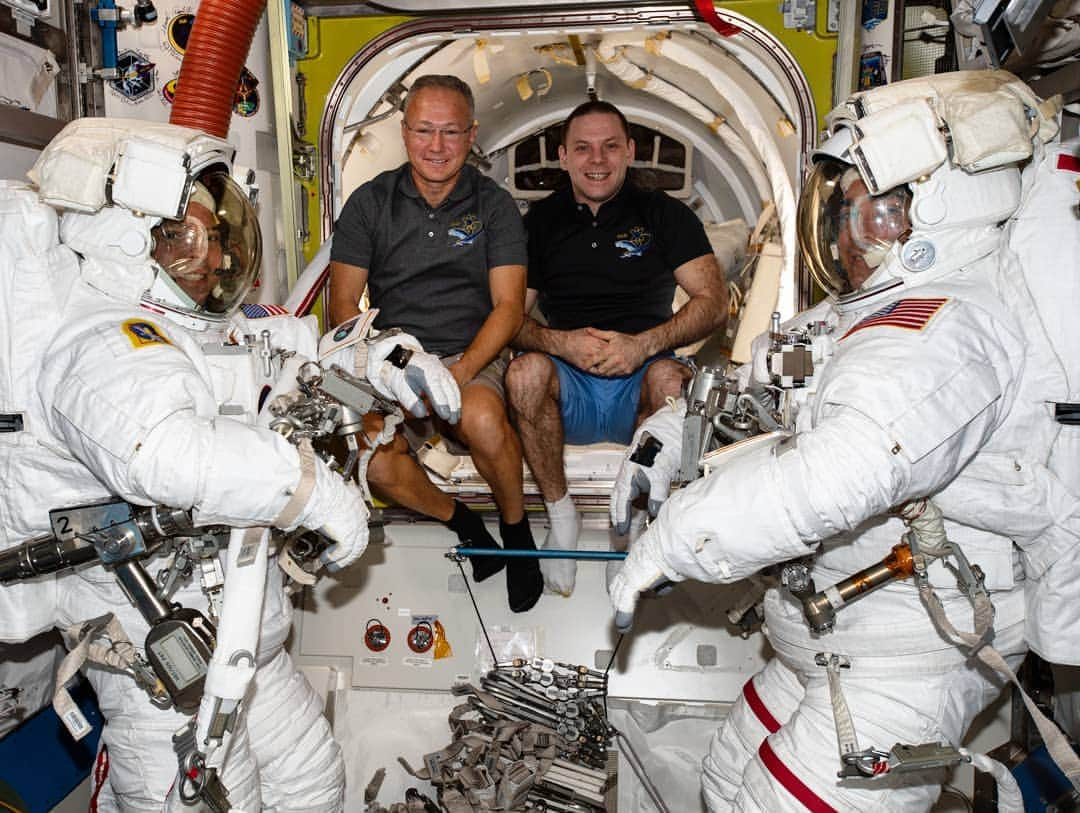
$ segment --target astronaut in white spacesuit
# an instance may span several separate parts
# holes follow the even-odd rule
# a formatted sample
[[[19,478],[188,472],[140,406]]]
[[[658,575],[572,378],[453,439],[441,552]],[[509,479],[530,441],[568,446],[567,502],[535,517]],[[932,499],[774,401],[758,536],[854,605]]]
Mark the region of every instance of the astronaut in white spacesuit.
[[[903,82],[857,95],[829,116],[833,135],[818,152],[799,207],[801,248],[816,279],[834,296],[784,325],[785,332],[811,325],[832,357],[817,364],[807,388],[786,392],[793,418],[787,437],[763,436],[666,501],[653,524],[635,544],[610,589],[618,620],[627,621],[640,592],[664,579],[731,583],[771,565],[811,556],[810,573],[820,590],[884,558],[906,531],[895,511],[907,502],[930,497],[944,514],[947,537],[980,569],[994,609],[992,645],[1014,669],[1034,636],[1024,626],[1033,606],[1065,598],[1051,593],[1067,581],[1052,564],[1074,546],[1076,499],[1046,466],[1060,429],[1047,402],[1068,400],[1068,385],[1002,226],[1021,202],[1020,161],[1056,132],[1055,111],[1006,72],[967,72]],[[959,745],[973,718],[997,696],[1005,680],[940,634],[911,580],[895,581],[836,612],[833,631],[812,635],[801,602],[781,588],[765,594],[765,629],[776,656],[747,683],[704,759],[703,793],[711,810],[926,810],[940,794],[941,771],[902,772],[880,755],[898,743]],[[935,559],[926,572],[949,620],[962,632],[976,626],[971,605],[942,559]],[[742,374],[769,385],[768,341],[757,342],[754,362]],[[861,778],[837,778],[840,765],[854,766],[864,754]],[[1052,631],[1076,651],[1076,626]],[[628,463],[620,481],[636,474]]]
[[[5,498],[0,507],[0,550],[50,531],[49,511],[115,496],[137,505],[163,505],[191,511],[195,526],[232,526],[227,549],[190,562],[185,574],[176,560],[157,557],[146,562],[166,607],[174,603],[199,611],[218,626],[196,722],[194,745],[207,766],[216,770],[233,809],[334,811],[343,805],[344,766],[317,696],[283,649],[292,615],[281,572],[269,555],[268,528],[317,530],[331,541],[319,558],[332,571],[353,563],[366,548],[368,511],[361,493],[303,444],[296,446],[268,427],[267,403],[295,388],[299,365],[319,357],[315,322],[282,315],[250,320],[236,312],[259,271],[259,228],[248,193],[230,177],[233,150],[227,143],[186,128],[140,121],[84,119],[69,124],[45,149],[30,174],[38,189],[10,183],[0,186],[4,232],[0,245],[5,354],[0,406],[10,430],[0,435],[0,459]],[[191,717],[154,704],[130,672],[88,661],[84,666],[106,721],[94,779],[98,809],[146,810],[181,809],[194,784],[179,774],[172,737]],[[0,640],[23,640],[54,625],[76,631],[88,620],[113,612],[136,649],[142,646],[149,625],[122,592],[113,573],[95,565],[75,572],[0,586]],[[389,396],[410,404],[426,373],[381,370],[396,343],[370,346],[367,369]],[[432,401],[451,407],[456,388],[431,387]]]

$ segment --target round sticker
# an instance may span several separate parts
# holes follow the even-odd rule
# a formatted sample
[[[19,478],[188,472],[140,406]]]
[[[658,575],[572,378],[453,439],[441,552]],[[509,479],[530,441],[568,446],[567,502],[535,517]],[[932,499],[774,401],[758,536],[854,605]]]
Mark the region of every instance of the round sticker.
[[[407,641],[409,648],[416,653],[421,653],[425,652],[431,648],[434,642],[434,634],[430,623],[426,622],[422,622],[412,628],[408,634]]]
[[[364,637],[365,645],[371,650],[375,652],[380,652],[384,650],[389,646],[391,639],[390,630],[376,619],[371,619],[367,624]]]

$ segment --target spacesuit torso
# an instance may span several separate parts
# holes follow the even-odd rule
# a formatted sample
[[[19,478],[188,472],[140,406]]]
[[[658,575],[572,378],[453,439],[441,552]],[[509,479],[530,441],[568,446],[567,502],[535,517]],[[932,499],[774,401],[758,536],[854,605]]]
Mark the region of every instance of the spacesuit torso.
[[[137,450],[139,428],[176,409],[190,410],[204,421],[258,422],[258,410],[280,392],[294,388],[297,365],[316,355],[317,335],[312,324],[288,316],[251,320],[236,315],[222,333],[195,333],[171,324],[142,309],[105,305],[97,292],[80,283],[70,301],[67,324],[49,348],[38,387],[42,403],[53,404],[46,443],[60,451],[74,436],[64,439],[64,422],[75,419],[81,428],[79,438],[108,438],[108,448],[80,451],[92,455],[100,472],[112,461],[116,464],[95,494],[82,493],[81,499],[117,494],[136,503],[145,501],[146,483],[130,481],[125,463]],[[98,565],[64,577],[65,585],[58,598],[58,622],[65,627],[111,611],[117,615],[132,641],[140,644],[149,626],[123,594],[114,576]],[[109,724],[103,739],[113,749],[120,749],[129,726],[176,730],[190,719],[173,711],[155,709],[130,677],[92,668],[88,673]],[[267,566],[256,663],[263,668],[279,659],[290,628],[292,609],[283,585],[283,573],[272,561]],[[193,573],[170,598],[217,621],[221,606],[211,606],[197,567]],[[232,804],[261,803],[249,765],[240,771],[228,765],[223,776]],[[142,761],[144,776],[132,778],[160,791],[169,787],[176,772],[175,757]],[[155,496],[160,498],[175,474],[169,460],[160,460],[153,470]],[[234,486],[240,492],[269,472],[237,471]],[[40,516],[56,505],[56,492],[45,486],[39,494]],[[151,576],[158,573],[168,561],[160,557],[147,564]],[[252,717],[267,715],[256,699],[245,713]],[[271,713],[279,724],[292,716],[277,709]],[[125,779],[116,766],[114,781],[122,793]],[[177,483],[176,500],[184,501],[184,485]],[[274,806],[263,787],[261,805]],[[329,801],[326,809],[333,809],[333,787],[327,787]],[[226,579],[223,550],[218,557]],[[286,354],[260,352],[271,347]],[[246,732],[257,749],[256,735]]]
[[[85,503],[106,493],[86,477],[86,468],[64,451],[63,445],[50,440],[47,407],[37,398],[36,387],[41,363],[48,353],[47,329],[61,323],[71,292],[77,281],[78,257],[58,241],[58,224],[55,209],[39,204],[37,194],[19,182],[0,183],[0,222],[5,238],[0,244],[3,266],[20,269],[18,274],[0,274],[0,306],[4,311],[0,324],[0,339],[7,350],[0,372],[0,412],[10,416],[8,430],[0,433],[0,482],[5,497],[0,503],[0,549],[8,549],[31,537],[50,532],[47,513],[50,506]],[[0,591],[0,640],[21,641],[52,627],[55,621],[56,577],[48,576],[31,583],[10,584]],[[31,317],[41,330],[24,329]]]
[[[164,506],[190,513],[194,527],[217,526],[218,533],[183,536],[153,517],[154,530],[175,543],[137,563],[87,564],[56,578],[28,565],[0,588],[0,637],[20,640],[55,625],[64,628],[70,652],[60,669],[65,679],[81,667],[94,687],[104,719],[93,793],[101,809],[172,810],[220,779],[235,809],[339,811],[345,770],[319,699],[283,650],[291,613],[280,570],[269,556],[270,528],[318,530],[328,542],[319,559],[334,570],[351,564],[367,547],[367,509],[361,494],[305,443],[295,445],[258,418],[261,407],[295,388],[299,366],[318,357],[315,325],[286,315],[253,322],[235,314],[259,270],[260,241],[252,198],[229,174],[231,147],[216,138],[170,125],[79,119],[53,139],[29,174],[38,186],[0,185],[0,290],[6,317],[0,329],[0,477],[6,492],[0,515],[3,548],[52,532],[48,511],[116,498],[138,506]],[[54,704],[76,739],[88,731],[59,682]],[[140,552],[138,534],[123,536],[116,559]],[[93,539],[103,560],[109,542]],[[61,558],[45,572],[76,563]],[[31,555],[20,547],[9,565]],[[103,626],[110,613],[121,623]]]
[[[137,504],[148,504],[147,488],[159,499],[174,490],[177,504],[183,504],[186,487],[178,482],[170,460],[162,460],[154,467],[152,484],[133,480],[127,466],[145,430],[175,410],[189,410],[206,421],[228,420],[254,424],[260,405],[282,377],[282,360],[260,357],[259,342],[243,344],[243,337],[270,331],[269,346],[290,349],[302,358],[314,358],[318,339],[313,326],[290,317],[261,319],[256,326],[241,316],[235,317],[224,333],[240,337],[240,343],[223,343],[225,335],[191,333],[146,311],[108,302],[85,283],[78,283],[61,318],[65,325],[46,349],[37,383],[37,401],[43,411],[36,439],[49,463],[41,466],[43,477],[25,484],[30,493],[20,501],[30,535],[49,532],[47,510],[116,495]],[[134,641],[145,622],[129,606],[112,575],[95,566],[73,577],[93,584],[104,607],[132,610],[125,622]],[[289,625],[288,605],[268,589],[262,634],[280,645]],[[64,626],[94,615],[79,598],[62,595],[60,621]],[[174,599],[206,612],[206,600],[195,577]],[[73,443],[80,445],[79,453],[94,461],[99,476],[94,480],[84,465],[65,451]],[[236,472],[236,490],[241,490],[260,475],[256,472]],[[268,578],[280,585],[280,577],[271,567]],[[290,389],[296,383],[286,375],[282,385]]]

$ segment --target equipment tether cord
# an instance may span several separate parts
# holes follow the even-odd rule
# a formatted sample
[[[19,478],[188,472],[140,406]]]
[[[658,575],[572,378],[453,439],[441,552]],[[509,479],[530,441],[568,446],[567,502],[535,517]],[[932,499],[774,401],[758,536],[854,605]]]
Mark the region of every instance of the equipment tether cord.
[[[498,669],[498,660],[492,643],[485,624],[470,586],[469,581],[464,571],[462,560],[458,559],[457,564],[461,573],[464,582],[482,631],[492,656],[492,665],[494,669]]]
[[[625,636],[624,634],[620,634],[603,675],[604,683],[604,694],[603,698],[605,718],[608,718],[608,706],[607,701],[608,697],[607,686],[608,675],[612,666],[614,663],[620,646]]]

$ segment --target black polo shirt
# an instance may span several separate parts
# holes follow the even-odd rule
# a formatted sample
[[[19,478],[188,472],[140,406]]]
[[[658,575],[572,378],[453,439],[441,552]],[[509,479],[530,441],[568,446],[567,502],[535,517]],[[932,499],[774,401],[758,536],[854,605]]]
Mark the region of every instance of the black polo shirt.
[[[370,302],[381,311],[375,321],[375,328],[399,327],[418,338],[427,351],[440,355],[459,353],[467,348],[492,310],[488,270],[497,266],[526,264],[527,259],[525,235],[520,213],[508,192],[467,164],[447,199],[433,210],[417,190],[407,163],[395,170],[384,172],[354,190],[343,208],[334,230],[331,259],[367,269]]]
[[[533,204],[525,217],[529,251],[528,287],[539,291],[539,306],[552,329],[571,330],[587,326],[636,334],[672,318],[671,306],[676,282],[672,271],[685,263],[712,252],[701,221],[685,204],[661,191],[646,191],[627,181],[615,197],[601,205],[595,218],[587,205],[576,203],[568,186]]]

